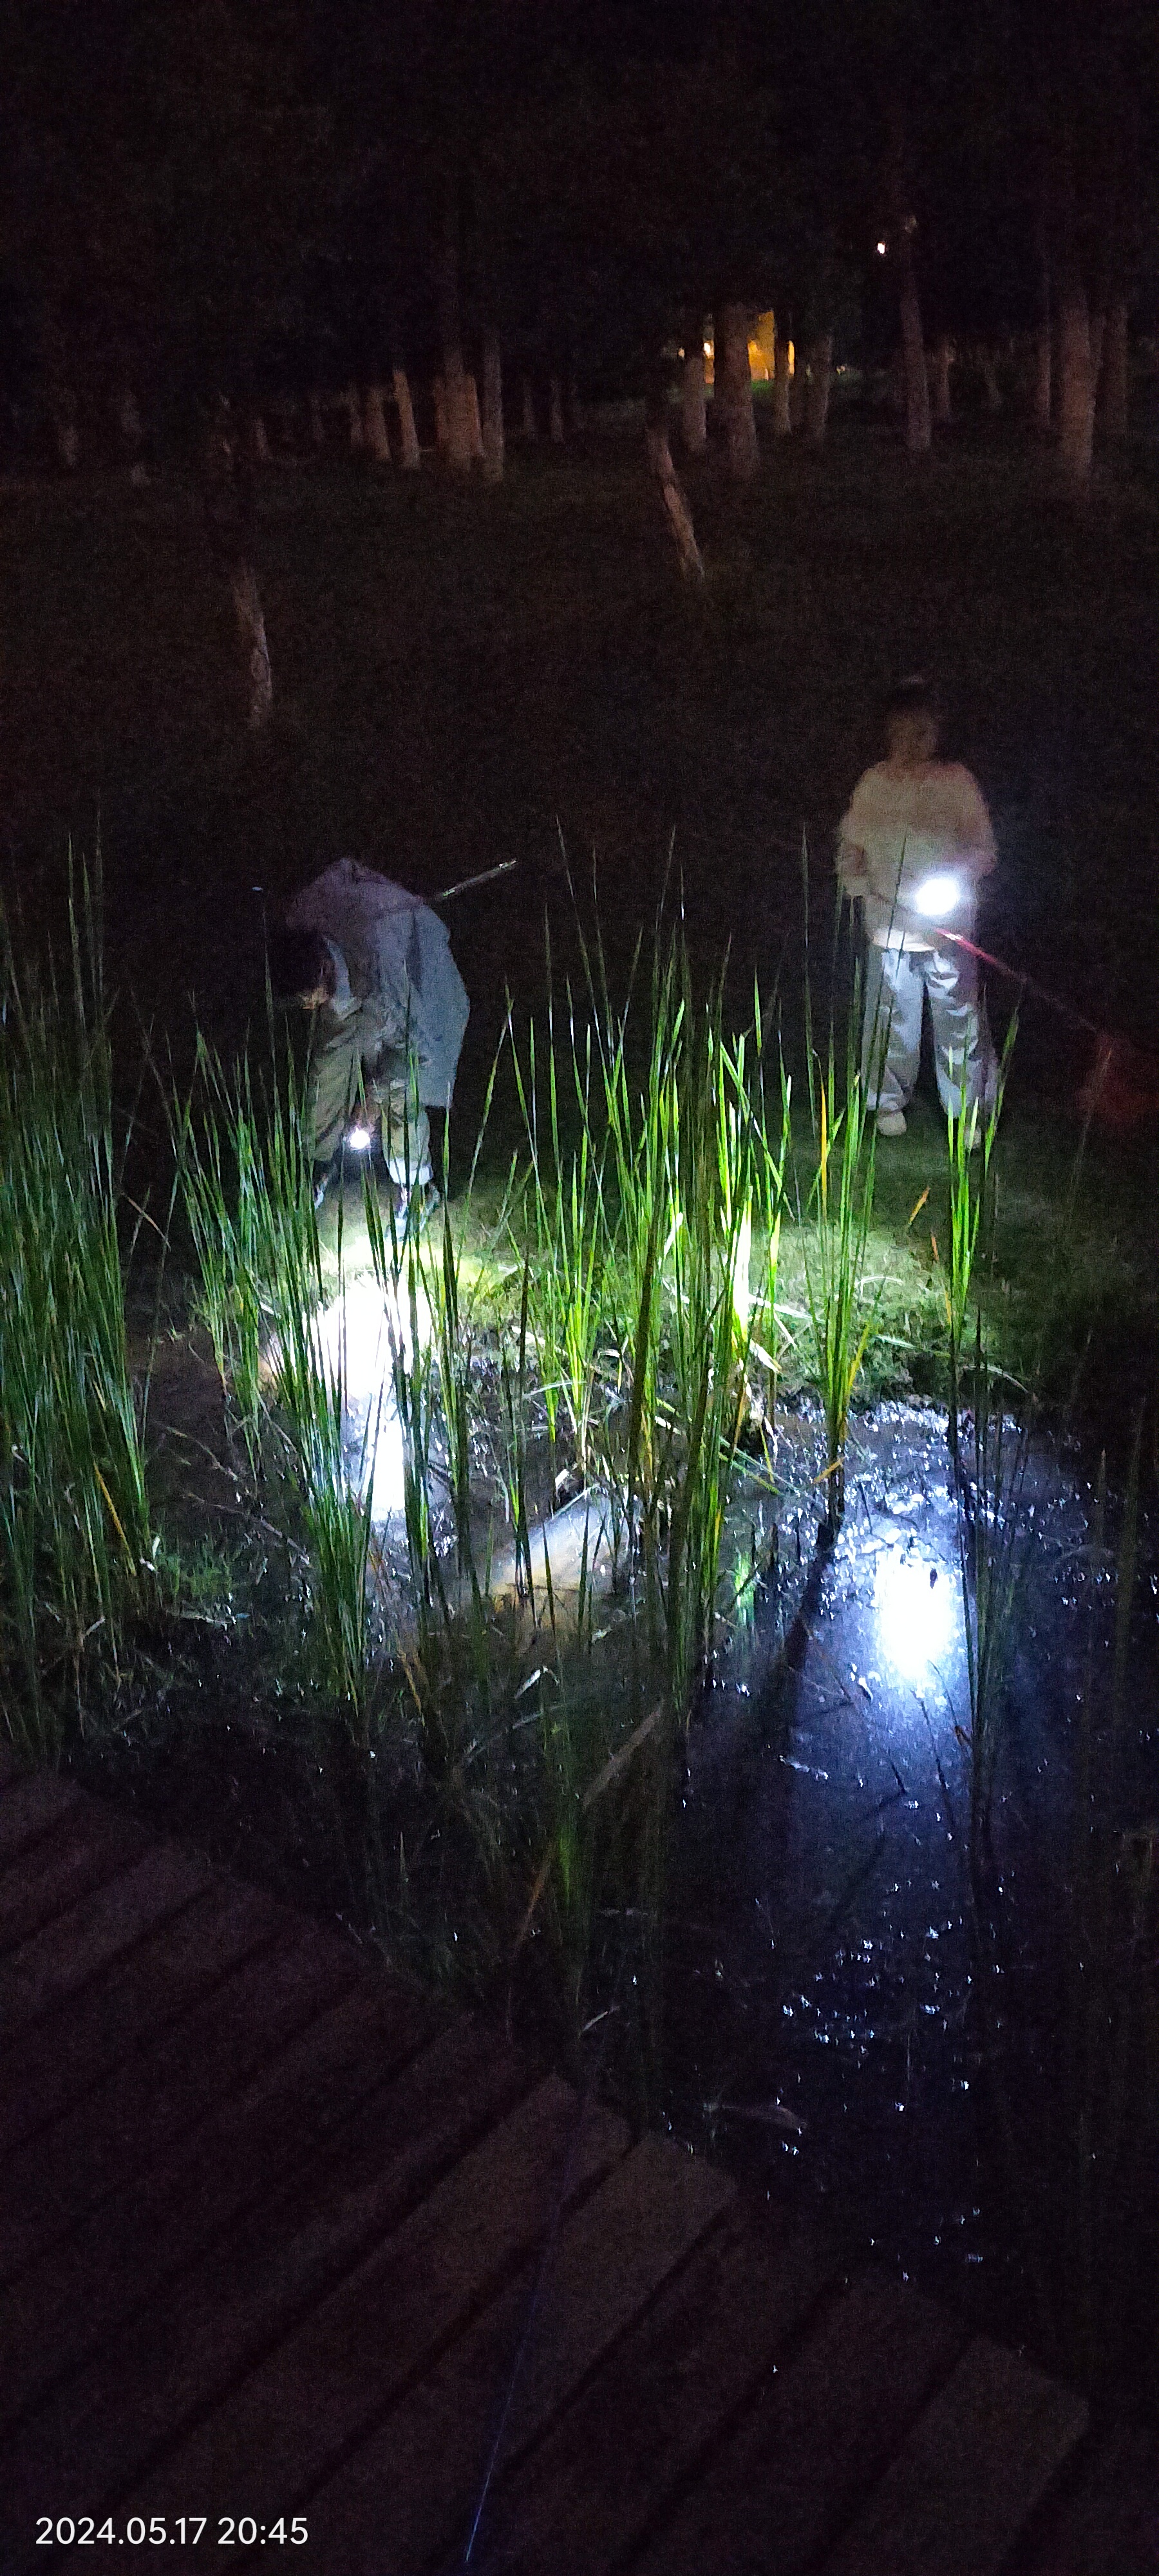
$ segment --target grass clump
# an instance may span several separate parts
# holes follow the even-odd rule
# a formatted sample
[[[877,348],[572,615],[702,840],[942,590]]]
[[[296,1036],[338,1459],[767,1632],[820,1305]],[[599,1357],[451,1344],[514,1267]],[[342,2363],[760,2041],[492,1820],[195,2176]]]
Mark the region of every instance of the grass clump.
[[[70,1723],[83,1723],[89,1690],[119,1673],[132,1627],[156,1600],[157,1564],[146,1483],[141,1401],[129,1376],[125,1323],[125,1251],[118,1231],[119,1169],[114,1133],[108,1008],[100,966],[99,887],[82,874],[70,889],[68,965],[42,971],[20,959],[10,924],[0,923],[0,1166],[5,1176],[0,1198],[0,1625],[3,1629],[4,1715],[11,1736],[29,1752],[54,1753]]]

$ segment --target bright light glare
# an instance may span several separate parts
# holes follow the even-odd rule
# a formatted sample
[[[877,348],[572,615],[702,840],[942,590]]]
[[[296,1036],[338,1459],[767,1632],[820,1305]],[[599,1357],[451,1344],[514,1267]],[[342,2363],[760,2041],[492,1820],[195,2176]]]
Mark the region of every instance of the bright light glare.
[[[354,1280],[317,1321],[319,1358],[330,1383],[341,1387],[343,1464],[351,1489],[371,1496],[371,1520],[379,1527],[403,1511],[405,1493],[403,1432],[396,1399],[393,1362],[397,1352],[409,1368],[412,1358],[407,1298],[384,1294],[371,1279]],[[429,1333],[429,1316],[420,1297],[417,1314],[420,1341]]]
[[[876,246],[878,254],[882,256],[886,255],[887,245],[884,240],[878,239]]]
[[[945,1567],[938,1567],[916,1553],[891,1551],[880,1556],[875,1569],[874,1600],[880,1652],[902,1678],[917,1686],[941,1663],[953,1641],[958,1619],[958,1602],[954,1581]]]
[[[345,1142],[349,1148],[358,1153],[368,1151],[372,1143],[372,1132],[370,1128],[362,1125],[353,1125],[347,1131]]]
[[[960,902],[962,890],[959,878],[949,871],[932,875],[916,888],[912,899],[914,907],[928,919],[943,919],[955,910]]]

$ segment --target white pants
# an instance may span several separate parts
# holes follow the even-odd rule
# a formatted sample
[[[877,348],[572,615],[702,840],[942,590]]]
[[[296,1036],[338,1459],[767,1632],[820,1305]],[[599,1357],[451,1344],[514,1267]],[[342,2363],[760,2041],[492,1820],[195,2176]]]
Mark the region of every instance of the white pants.
[[[977,1104],[987,1112],[997,1096],[998,1068],[988,1028],[984,1000],[979,997],[976,961],[963,950],[888,950],[870,942],[866,951],[862,1064],[868,1106],[876,1110],[902,1111],[911,1100],[919,1069],[924,1004],[928,995],[934,1042],[937,1085],[943,1109],[951,1115]]]

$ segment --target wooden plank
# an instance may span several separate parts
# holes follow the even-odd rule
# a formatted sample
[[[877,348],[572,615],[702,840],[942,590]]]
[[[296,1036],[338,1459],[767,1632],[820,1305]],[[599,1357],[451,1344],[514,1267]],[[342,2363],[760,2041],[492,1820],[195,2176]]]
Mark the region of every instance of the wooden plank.
[[[766,2386],[731,2438],[724,2443],[632,2569],[638,2576],[750,2576],[754,2569],[776,2570],[776,2576],[803,2576],[877,2478],[936,2385],[948,2375],[966,2340],[966,2330],[930,2302],[875,2270],[862,2275],[818,2320],[797,2357]]]
[[[208,1884],[209,1865],[171,1843],[148,1844],[141,1859],[106,1884],[91,1889],[66,1912],[57,1915],[0,1964],[0,2043],[8,2045],[40,2015],[77,1991],[116,1957],[129,1949],[160,1921],[177,1912]]]
[[[566,2182],[569,2196],[586,2188],[619,2159],[628,2144],[624,2124],[597,2106],[588,2107],[573,2154],[578,2103],[570,2087],[552,2075],[458,2165],[398,2230],[348,2277],[140,2486],[147,2514],[181,2510],[176,2499],[198,2494],[199,2510],[228,2512],[242,2493],[259,2519],[287,2510],[322,2480],[344,2452],[432,2362],[472,2313],[524,2259],[547,2227],[557,2194]]]
[[[72,2105],[158,2030],[174,2023],[244,1957],[271,1940],[283,1914],[269,1897],[234,1880],[214,1879],[176,1914],[145,1933],[125,1955],[113,1959],[83,1990],[26,2027],[0,2055],[0,2155],[6,2154]]]
[[[1017,2576],[1155,2576],[1159,2568],[1159,2440],[1153,2430],[1138,2424],[1120,2424],[1083,2450],[1073,2478],[1068,2474],[1063,2490],[1044,2505],[1017,2558]]]
[[[55,1917],[75,1905],[81,1896],[119,1874],[140,1858],[154,1838],[135,1819],[117,1816],[85,1798],[63,1815],[52,1832],[16,1855],[0,1877],[0,1952],[12,1952]]]
[[[300,2172],[286,2192],[253,2208],[243,2227],[214,2245],[211,2256],[158,2294],[49,2400],[6,2468],[5,2484],[30,2497],[50,2462],[61,2511],[86,2511],[85,2497],[125,2494],[192,2421],[217,2401],[417,2203],[441,2176],[528,2087],[527,2061],[465,2014],[422,2051],[386,2089],[377,2091]]]
[[[303,1926],[288,1915],[273,1946],[242,1962],[175,2026],[122,2064],[76,2106],[7,2159],[0,2198],[0,2280],[9,2279],[119,2188],[134,2189],[168,2147],[238,2090],[270,2052],[269,2022],[288,1983],[290,2013],[296,2017]],[[354,1975],[353,1961],[343,1962],[348,1977]]]
[[[64,1816],[81,1803],[82,1793],[74,1781],[40,1770],[31,1774],[16,1774],[9,1784],[0,1780],[0,1871],[7,1867],[12,1857],[52,1830]]]
[[[650,2533],[672,2496],[693,2475],[772,2367],[782,2359],[832,2277],[837,2257],[803,2230],[780,2243],[757,2214],[737,2212],[726,2217],[639,2321],[495,2498],[480,2555],[480,2569],[502,2568],[505,2576],[588,2576],[622,2566]]]
[[[980,2336],[970,2344],[942,2390],[922,2414],[870,2501],[823,2563],[823,2576],[999,2576],[1019,2535],[1087,2425],[1085,2402],[989,2339]]]
[[[330,2565],[350,2576],[415,2576],[467,2535],[512,2369],[522,2361],[505,2426],[500,2468],[509,2468],[552,2421],[650,2298],[731,2205],[735,2188],[714,2167],[648,2136],[565,2221],[544,2279],[532,2263],[451,2346],[441,2361],[391,2412],[385,2422],[311,2499],[310,2515]],[[523,2351],[532,2295],[538,2287],[538,2303]]]
[[[190,2135],[178,2148],[23,2271],[0,2297],[0,2428],[15,2419],[38,2394],[95,2347],[262,2195],[274,2177],[347,2113],[352,2101],[366,2094],[396,2058],[397,1998],[375,2001],[378,1982],[357,1974],[350,1946],[317,1942],[306,1925],[299,1940],[280,1945],[268,1960],[255,1999],[257,2042],[265,2061],[243,2090],[205,2119],[198,2116],[197,2065],[189,2068]]]

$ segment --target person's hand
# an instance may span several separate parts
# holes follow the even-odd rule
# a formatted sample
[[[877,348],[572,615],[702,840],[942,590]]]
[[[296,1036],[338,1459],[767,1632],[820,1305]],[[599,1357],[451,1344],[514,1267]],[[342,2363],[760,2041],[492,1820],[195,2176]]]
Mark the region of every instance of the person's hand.
[[[843,841],[838,847],[837,860],[837,875],[843,890],[851,900],[855,900],[867,889],[869,880],[868,863],[865,850],[859,846]]]

